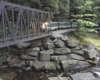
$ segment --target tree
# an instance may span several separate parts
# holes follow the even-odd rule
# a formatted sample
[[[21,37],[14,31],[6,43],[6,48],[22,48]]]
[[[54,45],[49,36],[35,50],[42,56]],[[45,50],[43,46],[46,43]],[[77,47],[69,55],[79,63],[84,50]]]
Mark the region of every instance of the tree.
[[[76,21],[78,24],[78,26],[75,33],[78,35],[79,34],[83,35],[88,33],[89,32],[93,32],[93,31],[97,32],[93,29],[89,29],[85,26],[92,27],[96,25],[92,20],[94,19],[92,18],[97,16],[94,14],[92,14],[93,8],[92,9],[93,1],[89,0],[86,0],[84,4],[78,7],[77,7],[79,11],[79,14],[73,15],[72,15],[74,19],[70,20],[72,21]]]

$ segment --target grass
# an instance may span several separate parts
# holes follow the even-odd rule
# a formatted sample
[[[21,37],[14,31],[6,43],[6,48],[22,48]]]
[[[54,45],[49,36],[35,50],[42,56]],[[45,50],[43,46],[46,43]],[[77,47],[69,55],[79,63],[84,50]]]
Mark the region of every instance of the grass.
[[[87,35],[89,36],[84,36],[80,35],[76,36],[74,34],[71,38],[70,36],[70,40],[79,40],[81,42],[79,44],[80,46],[90,44],[88,43],[92,43],[95,44],[98,50],[100,50],[100,36],[98,36],[98,34],[93,35],[91,34]]]

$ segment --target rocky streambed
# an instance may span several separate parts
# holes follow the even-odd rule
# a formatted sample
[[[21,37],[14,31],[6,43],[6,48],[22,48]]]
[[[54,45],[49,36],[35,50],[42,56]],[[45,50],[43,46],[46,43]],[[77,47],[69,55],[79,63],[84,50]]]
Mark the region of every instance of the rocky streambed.
[[[73,80],[98,80],[100,79],[99,76],[99,66],[100,68],[99,62],[100,58],[99,60],[100,53],[99,50],[97,50],[95,45],[92,43],[87,44],[89,45],[79,46],[78,45],[80,42],[76,40],[69,40],[67,36],[65,35],[59,34],[55,34],[50,37],[45,39],[44,39],[33,41],[22,43],[17,44],[12,46],[11,45],[12,49],[11,51],[6,51],[5,48],[1,49],[0,52],[0,72],[1,80],[49,80],[66,80],[64,79]],[[87,77],[81,77],[84,76],[87,75]],[[95,73],[95,77],[94,75]],[[93,67],[94,66],[96,67]],[[7,77],[4,77],[5,76]]]

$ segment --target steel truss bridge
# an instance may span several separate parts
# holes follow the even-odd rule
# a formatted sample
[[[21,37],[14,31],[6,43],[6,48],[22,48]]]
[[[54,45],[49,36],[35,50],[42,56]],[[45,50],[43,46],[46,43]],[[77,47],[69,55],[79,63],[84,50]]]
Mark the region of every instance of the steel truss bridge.
[[[42,27],[42,25],[45,26],[47,25],[43,25],[43,23],[47,22],[48,24],[50,21],[50,16],[49,12],[44,11],[40,10],[39,10],[32,8],[27,7],[15,4],[3,1],[0,1],[0,48],[3,47],[11,45],[22,42],[31,40],[44,37],[49,36],[51,35],[52,31],[51,29],[47,30],[48,29],[43,30]]]

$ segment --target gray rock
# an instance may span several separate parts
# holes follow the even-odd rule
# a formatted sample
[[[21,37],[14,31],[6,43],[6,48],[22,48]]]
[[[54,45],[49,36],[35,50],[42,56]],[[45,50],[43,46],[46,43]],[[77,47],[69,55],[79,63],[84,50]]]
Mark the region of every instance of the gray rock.
[[[69,80],[69,77],[49,77],[48,80]]]
[[[79,41],[77,40],[68,40],[67,42],[67,46],[72,47],[77,47],[79,43]]]
[[[44,47],[47,49],[51,49],[55,48],[55,45],[52,43],[48,43],[44,44]]]
[[[16,64],[20,62],[21,62],[21,61],[18,56],[11,56],[8,64],[11,65]]]
[[[84,49],[83,52],[84,50],[84,54],[85,58],[93,58],[97,56],[97,53],[95,49],[89,49],[91,50]]]
[[[95,72],[93,73],[94,77],[95,77],[100,79],[100,72]]]
[[[97,49],[96,48],[97,56],[100,57],[100,51]]]
[[[40,51],[40,48],[38,47],[34,47],[36,48],[30,48],[25,51],[27,52],[38,51]]]
[[[89,49],[96,49],[96,46],[92,43],[90,43],[87,45]]]
[[[64,47],[60,48],[55,48],[54,51],[55,54],[67,54],[71,52],[72,51],[68,48]]]
[[[59,33],[55,33],[50,36],[55,39],[57,38],[58,39],[62,39],[60,38],[65,37],[61,34]]]
[[[26,60],[36,60],[38,58],[36,57],[30,56],[25,54],[21,54],[21,59]]]
[[[77,60],[85,60],[84,57],[73,53],[73,54],[66,55],[68,56],[68,59]]]
[[[31,68],[33,66],[34,62],[35,61],[29,61]]]
[[[56,70],[57,66],[55,62],[46,62],[48,61],[43,62],[36,60],[35,60],[33,64],[33,67],[35,67],[35,69],[47,69],[52,70]]]
[[[28,47],[32,44],[30,43],[19,43],[15,45],[20,49],[23,49]]]
[[[40,54],[40,61],[50,61],[50,55],[48,54]]]
[[[77,73],[73,75],[70,76],[74,79],[72,80],[94,80],[98,78],[96,78],[90,73]]]
[[[35,47],[41,46],[42,44],[41,39],[37,39],[37,40],[30,41],[31,43],[30,47],[34,48]]]
[[[65,45],[63,41],[59,40],[58,40],[54,43],[56,46],[56,47],[60,48],[64,46]]]
[[[53,49],[49,49],[51,50],[41,51],[40,50],[40,54],[53,54],[54,53]]]
[[[75,67],[78,68],[82,68],[86,67],[90,65],[88,62],[84,61],[79,61],[77,66]]]
[[[74,50],[76,51],[72,51],[77,54],[84,55],[84,52],[81,50]]]
[[[46,50],[42,45],[40,48],[41,51],[45,51]]]
[[[68,41],[68,37],[67,36],[63,36],[62,38],[61,36],[61,40],[65,42],[66,41]]]
[[[51,59],[57,61],[63,61],[68,59],[69,58],[65,55],[60,55],[56,56],[51,56]]]
[[[78,63],[78,60],[64,60],[66,61],[61,61],[61,63],[64,71],[65,70],[69,68],[75,67]]]
[[[26,54],[30,55],[31,56],[36,56],[37,57],[39,55],[37,51],[32,51],[34,52],[27,52]]]

